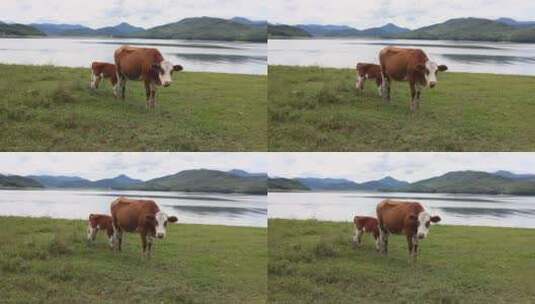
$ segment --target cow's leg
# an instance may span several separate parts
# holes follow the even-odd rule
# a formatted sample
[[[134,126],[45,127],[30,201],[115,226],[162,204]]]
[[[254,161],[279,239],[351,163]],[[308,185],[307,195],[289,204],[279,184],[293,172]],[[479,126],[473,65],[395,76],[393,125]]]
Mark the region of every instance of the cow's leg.
[[[152,83],[151,83],[150,87],[151,103],[151,108],[153,109],[155,108],[156,100],[156,85]]]
[[[356,88],[361,91],[365,90],[364,89],[365,77],[362,76],[357,73],[357,75]]]
[[[416,107],[418,111],[420,107],[420,99],[422,87],[419,85],[417,85],[416,88]]]
[[[379,252],[380,252],[380,240],[379,235],[374,235],[375,239],[375,243],[376,251]]]
[[[383,229],[380,229],[379,232],[380,253],[384,255],[388,255],[387,254],[388,248],[387,250],[388,244],[388,232]]]
[[[151,87],[150,82],[149,80],[145,80],[144,83],[146,94],[146,108],[148,109],[150,107],[151,99]]]
[[[412,236],[408,235],[406,236],[407,240],[408,247],[409,253],[409,254],[411,257],[413,253],[414,243],[413,245],[413,240]]]
[[[416,110],[416,89],[415,84],[414,82],[410,82],[410,87],[411,99],[411,103],[410,107],[412,112],[415,112]]]
[[[381,78],[380,76],[376,78],[376,83],[378,90],[378,92],[379,96],[382,96],[382,85]]]
[[[96,74],[95,76],[94,71],[91,71],[91,75],[90,86],[91,89],[95,89]]]
[[[116,88],[116,96],[118,96],[124,100],[125,98],[126,81],[126,77],[122,75],[118,75],[118,82]]]
[[[96,237],[97,229],[92,227],[90,223],[88,224],[87,233],[87,240],[90,241],[94,241]]]
[[[152,254],[152,252],[153,238],[150,236],[149,235],[147,240],[148,252],[148,258],[151,258]]]
[[[360,247],[361,244],[363,231],[358,229],[355,225],[355,228],[353,240],[353,248]]]
[[[142,256],[145,256],[147,247],[147,235],[144,233],[140,233],[140,236],[142,244]]]
[[[412,259],[415,263],[417,259],[419,246],[417,237],[415,236],[413,236],[412,241],[413,245],[412,254]]]
[[[94,89],[98,89],[100,83],[102,79],[102,75],[96,75],[95,78]]]
[[[117,230],[115,235],[116,241],[116,251],[122,251],[122,246],[123,234],[122,230]]]

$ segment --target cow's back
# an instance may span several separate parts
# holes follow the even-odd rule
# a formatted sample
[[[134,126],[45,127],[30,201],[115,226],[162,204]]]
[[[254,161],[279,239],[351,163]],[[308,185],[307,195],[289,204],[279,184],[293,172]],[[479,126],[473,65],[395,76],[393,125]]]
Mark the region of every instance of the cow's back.
[[[115,225],[128,232],[135,232],[138,228],[143,217],[147,215],[153,215],[157,213],[159,209],[155,202],[150,200],[135,200],[122,197],[112,202],[111,207],[111,212],[113,219]]]
[[[387,77],[388,76],[399,81],[405,80],[417,69],[415,68],[420,64],[424,65],[428,59],[425,53],[419,49],[415,49],[392,47],[386,47],[380,51],[379,58],[381,68]]]
[[[157,49],[149,48],[140,48],[127,46],[123,46],[115,50],[114,57],[117,68],[119,74],[124,76],[129,79],[134,80],[144,79],[150,76],[152,64],[163,62],[163,57]]]

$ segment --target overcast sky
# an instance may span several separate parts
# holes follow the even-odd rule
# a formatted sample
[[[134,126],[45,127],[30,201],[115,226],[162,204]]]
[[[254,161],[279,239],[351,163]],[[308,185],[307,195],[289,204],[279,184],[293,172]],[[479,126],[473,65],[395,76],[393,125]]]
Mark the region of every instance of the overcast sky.
[[[239,16],[257,19],[267,19],[267,1],[247,0],[154,0],[148,1],[138,0],[7,0],[0,0],[0,21],[24,23],[44,22],[80,24],[92,27],[100,27],[114,25],[123,22],[127,22],[137,26],[150,27],[178,21],[187,17],[206,16],[228,18]]]
[[[450,171],[465,170],[477,170],[489,172],[500,170],[507,170],[517,173],[535,173],[535,153],[273,153],[270,154],[269,175],[273,176],[293,178],[298,177],[321,177],[344,178],[359,182],[374,180],[389,176],[412,182],[446,173]]]
[[[0,174],[28,175],[72,175],[79,176],[93,180],[114,177],[121,174],[125,174],[131,177],[145,180],[177,173],[183,170],[204,168],[227,171],[233,169],[240,169],[251,172],[266,173],[268,160],[265,153],[0,153]]]
[[[531,0],[404,0],[332,0],[328,1],[322,0],[269,0],[270,9],[269,20],[274,23],[296,24],[303,23],[338,24],[350,25],[359,29],[380,26],[390,22],[409,28],[416,28],[460,17],[478,17],[494,19],[501,17],[509,17],[521,20],[535,20],[535,1]]]

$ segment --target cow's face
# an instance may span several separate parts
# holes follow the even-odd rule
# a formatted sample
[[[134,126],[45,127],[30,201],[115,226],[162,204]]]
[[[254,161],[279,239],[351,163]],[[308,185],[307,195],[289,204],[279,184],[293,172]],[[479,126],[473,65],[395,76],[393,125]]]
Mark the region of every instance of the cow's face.
[[[157,72],[160,83],[162,85],[167,88],[172,82],[172,75],[174,71],[180,71],[183,69],[182,66],[178,65],[174,65],[170,62],[165,60],[159,63],[153,64],[153,70],[154,68]]]
[[[437,81],[437,76],[438,72],[442,72],[448,70],[447,66],[443,65],[439,65],[436,63],[432,61],[428,60],[423,68],[423,70],[426,82],[426,85],[432,88],[436,85]]]
[[[161,239],[165,238],[167,225],[170,221],[172,223],[177,222],[178,219],[174,216],[168,216],[166,213],[162,212],[157,212],[155,216],[155,236],[160,239]]]
[[[442,219],[438,216],[432,216],[427,212],[423,211],[418,214],[416,222],[417,226],[416,237],[419,239],[425,239],[428,235],[431,224],[432,223],[436,223],[440,221]]]

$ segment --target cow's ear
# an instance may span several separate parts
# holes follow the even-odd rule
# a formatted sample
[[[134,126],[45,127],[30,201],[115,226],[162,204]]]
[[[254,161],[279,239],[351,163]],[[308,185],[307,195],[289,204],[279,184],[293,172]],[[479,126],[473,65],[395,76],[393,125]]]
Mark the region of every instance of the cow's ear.
[[[177,71],[182,71],[183,69],[184,68],[180,65],[174,65],[173,68],[173,70],[179,72]]]
[[[168,216],[168,221],[172,223],[177,222],[178,220],[178,218],[174,216],[170,216],[169,218]]]
[[[440,222],[441,220],[442,219],[438,216],[433,216],[430,218],[431,222],[436,223]]]
[[[448,67],[445,65],[439,65],[438,67],[438,71],[443,72],[448,70]]]

